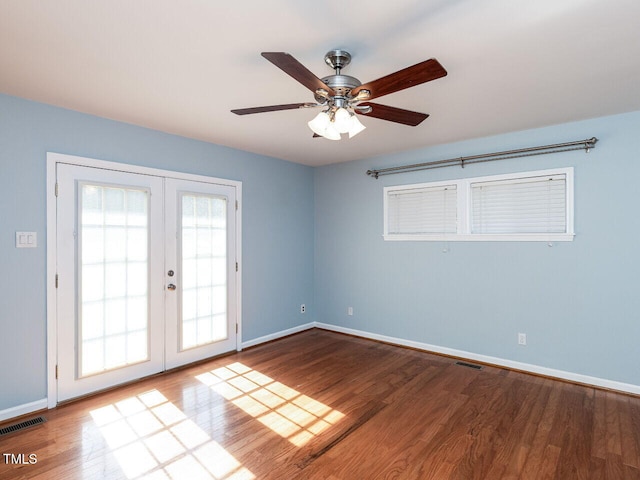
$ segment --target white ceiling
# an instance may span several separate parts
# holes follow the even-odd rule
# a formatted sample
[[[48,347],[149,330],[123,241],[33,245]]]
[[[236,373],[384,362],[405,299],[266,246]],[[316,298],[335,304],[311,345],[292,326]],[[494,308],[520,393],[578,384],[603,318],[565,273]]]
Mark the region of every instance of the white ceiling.
[[[371,0],[367,1],[237,0],[232,1],[204,0],[2,0],[0,4],[0,92],[180,135],[310,165],[324,165],[449,142],[640,109],[640,2],[636,0]],[[289,52],[320,78],[333,73],[322,58],[332,48],[344,48],[352,54],[352,63],[342,72],[367,82],[430,58],[437,58],[449,73],[443,78],[374,100],[375,102],[431,114],[418,128],[405,126],[372,118],[360,117],[367,130],[351,140],[314,139],[306,124],[317,110],[303,109],[239,116],[229,112],[235,108],[314,101],[312,93],[259,55],[263,51]]]

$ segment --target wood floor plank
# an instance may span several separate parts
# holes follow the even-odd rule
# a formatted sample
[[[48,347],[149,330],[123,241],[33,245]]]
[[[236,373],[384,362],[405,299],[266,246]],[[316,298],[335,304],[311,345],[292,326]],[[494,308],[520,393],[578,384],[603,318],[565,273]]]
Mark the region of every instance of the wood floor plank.
[[[590,473],[588,467],[591,454],[593,423],[593,390],[585,387],[567,384],[564,389],[563,403],[565,414],[558,417],[558,427],[563,430],[561,445],[563,457],[568,457],[575,460],[571,462],[560,462],[557,468],[556,479],[572,478],[578,480],[588,479]]]
[[[638,457],[638,462],[640,462],[640,402],[635,402],[633,398],[628,398],[628,405],[630,420],[630,428],[632,435],[632,439],[626,439],[630,442],[635,446]]]
[[[605,478],[610,479],[624,479],[624,470],[622,460],[620,456],[613,453],[608,453],[605,460]]]
[[[560,397],[562,385],[556,385],[552,380],[547,380],[543,387],[549,390],[549,395],[545,398],[543,415],[538,422],[535,430],[535,434],[531,443],[531,448],[523,469],[523,478],[535,478],[538,473],[545,456],[547,448],[550,444],[549,439],[550,433],[561,408]]]
[[[534,478],[542,480],[548,480],[556,478],[556,472],[558,464],[560,461],[561,449],[554,445],[549,444],[545,448],[544,454],[535,474],[530,474],[529,478]]]
[[[619,409],[620,405],[619,404],[622,400],[620,397],[612,392],[606,392],[605,396],[606,400],[605,418],[607,434],[607,441],[606,443],[607,453],[616,456],[620,456],[622,453],[622,445],[620,428]]]
[[[478,370],[456,365],[455,359],[321,330],[314,329],[221,358],[154,377],[44,412],[47,423],[0,438],[0,453],[38,455],[34,465],[15,465],[0,458],[1,479],[79,479],[203,478],[232,480],[237,478],[350,480],[357,479],[493,480],[584,479],[640,480],[640,398],[571,384],[489,366]]]
[[[621,399],[624,401],[619,403],[620,407],[619,417],[620,419],[621,446],[622,452],[622,460],[625,465],[636,469],[640,469],[640,444],[638,444],[638,438],[640,438],[640,422],[636,423],[634,420],[634,416],[629,399]]]
[[[606,416],[606,392],[597,390],[594,393],[594,412],[592,438],[592,456],[597,457],[603,460],[606,458],[607,450],[607,439]]]
[[[533,435],[535,429],[531,427],[536,424],[542,414],[539,392],[542,390],[538,384],[534,385],[526,383],[521,380],[516,380],[511,391],[511,405],[512,411],[505,411],[500,420],[500,425],[505,429],[503,447],[498,451],[491,467],[487,474],[487,478],[517,478],[521,472],[529,452],[529,440]]]
[[[590,480],[605,480],[606,476],[605,467],[606,463],[605,459],[600,457],[592,456],[590,462],[589,466],[590,476]]]

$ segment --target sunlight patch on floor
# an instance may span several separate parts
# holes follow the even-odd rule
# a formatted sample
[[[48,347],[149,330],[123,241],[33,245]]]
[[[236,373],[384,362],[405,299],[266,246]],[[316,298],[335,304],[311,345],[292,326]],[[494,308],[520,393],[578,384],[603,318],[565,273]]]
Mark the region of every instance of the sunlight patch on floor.
[[[240,363],[235,363],[198,375],[196,378],[226,399],[296,446],[302,446],[314,437],[325,431],[344,417],[342,413]]]
[[[127,478],[134,479],[166,480],[170,479],[209,480],[249,480],[257,478],[179,409],[156,389],[91,411],[91,415]]]

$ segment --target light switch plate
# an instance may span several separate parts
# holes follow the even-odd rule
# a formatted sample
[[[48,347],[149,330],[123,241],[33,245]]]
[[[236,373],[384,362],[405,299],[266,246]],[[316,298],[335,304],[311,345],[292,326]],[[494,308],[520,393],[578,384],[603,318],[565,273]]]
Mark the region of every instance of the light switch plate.
[[[16,248],[37,248],[37,232],[16,232]]]

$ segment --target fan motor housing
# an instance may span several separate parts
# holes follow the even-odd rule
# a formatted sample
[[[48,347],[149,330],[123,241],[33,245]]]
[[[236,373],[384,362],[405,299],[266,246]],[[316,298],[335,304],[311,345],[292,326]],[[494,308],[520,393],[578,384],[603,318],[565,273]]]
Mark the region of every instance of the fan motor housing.
[[[361,82],[357,78],[346,75],[331,75],[321,79],[323,83],[324,83],[336,92],[336,97],[347,97],[351,90],[361,85]],[[316,100],[321,102],[324,100],[316,95]]]
[[[345,75],[331,75],[321,79],[325,84],[334,90],[338,93],[343,92],[343,91],[347,93],[351,90],[361,85],[361,82],[356,78],[351,76]]]

